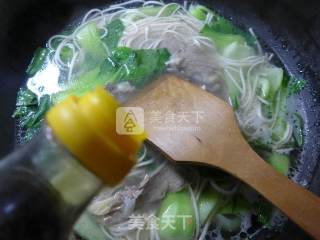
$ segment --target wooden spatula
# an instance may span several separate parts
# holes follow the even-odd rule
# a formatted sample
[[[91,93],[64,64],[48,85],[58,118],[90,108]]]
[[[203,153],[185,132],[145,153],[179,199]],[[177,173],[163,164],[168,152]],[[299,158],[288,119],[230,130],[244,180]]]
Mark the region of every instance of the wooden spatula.
[[[133,99],[126,103],[127,107],[143,107],[145,115],[145,129],[148,135],[148,140],[173,161],[199,163],[219,168],[231,174],[251,186],[269,200],[292,220],[316,239],[320,239],[320,199],[308,191],[292,182],[285,176],[278,173],[254,152],[243,137],[240,131],[232,108],[225,102],[198,87],[174,75],[165,75],[144,90]]]

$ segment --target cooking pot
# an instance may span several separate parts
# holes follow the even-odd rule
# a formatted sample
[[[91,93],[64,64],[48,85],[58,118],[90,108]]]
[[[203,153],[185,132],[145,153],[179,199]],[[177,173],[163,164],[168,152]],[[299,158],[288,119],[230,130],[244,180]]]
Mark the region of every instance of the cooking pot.
[[[226,17],[230,18],[235,24],[245,28],[251,27],[259,38],[266,51],[273,52],[276,56],[275,61],[282,64],[288,72],[299,78],[305,79],[308,83],[302,92],[295,96],[299,112],[304,120],[304,131],[305,135],[303,149],[300,156],[301,170],[295,180],[315,193],[320,194],[320,170],[319,166],[320,144],[320,97],[319,93],[320,87],[320,1],[316,0],[209,0],[197,1],[216,10]],[[93,7],[107,5],[113,1],[101,0],[11,0],[9,1],[0,1],[0,157],[12,150],[15,145],[15,124],[11,116],[14,110],[17,90],[23,85],[26,79],[25,69],[30,61],[36,48],[45,44],[49,37],[61,31],[66,24],[80,16],[87,10]],[[304,239],[308,238],[301,230],[292,223],[288,222],[281,233],[277,235],[277,239]],[[265,239],[274,235],[272,231],[263,231],[254,239]]]

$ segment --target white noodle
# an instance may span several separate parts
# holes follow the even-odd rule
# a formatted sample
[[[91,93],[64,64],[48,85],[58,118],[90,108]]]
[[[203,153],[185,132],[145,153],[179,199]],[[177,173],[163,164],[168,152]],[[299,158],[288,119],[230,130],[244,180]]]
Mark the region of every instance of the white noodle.
[[[194,192],[196,193],[196,195],[196,197],[195,195],[197,201],[198,201],[203,191],[207,185],[208,180],[207,179],[203,179],[203,180],[200,185],[198,190]]]
[[[209,179],[209,182],[210,184],[216,191],[221,193],[221,194],[229,196],[234,194],[235,193],[237,189],[237,185],[236,185],[230,190],[226,190],[220,187],[213,179]]]
[[[257,47],[258,51],[258,52],[261,56],[263,53],[262,47],[261,46],[258,40],[256,40],[255,43]],[[252,36],[256,39],[257,39],[257,37],[254,32],[252,28],[249,28],[249,31]]]
[[[198,239],[199,240],[205,240],[206,235],[208,231],[208,229],[211,224],[213,219],[216,214],[216,207],[214,207],[211,211],[207,220],[206,221],[201,233],[201,234]]]
[[[82,20],[82,24],[93,18],[96,18],[97,15],[100,15],[101,17],[103,16],[103,12],[99,9],[93,9],[91,10],[84,16]],[[92,13],[96,13],[94,15],[90,17],[90,16]]]
[[[189,191],[192,204],[194,211],[196,224],[195,237],[196,238],[198,237],[200,229],[200,220],[198,206],[197,201],[195,197],[194,193],[190,185],[188,187]]]
[[[118,240],[118,238],[117,238],[110,233],[108,232],[110,231],[106,230],[104,226],[100,224],[99,225],[99,226],[102,231],[107,237],[108,239],[113,240]]]

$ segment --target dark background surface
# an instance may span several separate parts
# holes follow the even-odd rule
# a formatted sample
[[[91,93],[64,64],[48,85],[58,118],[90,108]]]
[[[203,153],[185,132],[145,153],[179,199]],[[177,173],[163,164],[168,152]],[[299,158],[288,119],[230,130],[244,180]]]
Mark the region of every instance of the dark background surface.
[[[320,170],[315,166],[319,157],[320,143],[314,143],[320,140],[319,124],[320,120],[320,102],[318,92],[320,85],[319,75],[320,71],[320,1],[292,0],[208,0],[206,5],[212,5],[218,9],[227,16],[236,16],[237,20],[248,26],[252,26],[257,35],[270,46],[291,73],[304,78],[311,83],[310,91],[306,92],[300,97],[308,99],[305,105],[309,114],[308,123],[311,127],[308,131],[311,146],[306,151],[307,159],[311,159],[306,168],[311,168],[312,182],[311,189],[317,193],[320,189]],[[106,4],[111,1],[101,0],[11,0],[0,0],[0,158],[14,148],[14,122],[11,115],[14,110],[17,89],[25,82],[25,70],[32,57],[34,51],[37,47],[45,44],[49,37],[63,29],[66,23],[73,19],[83,11],[88,8]],[[307,239],[291,224],[282,239]]]

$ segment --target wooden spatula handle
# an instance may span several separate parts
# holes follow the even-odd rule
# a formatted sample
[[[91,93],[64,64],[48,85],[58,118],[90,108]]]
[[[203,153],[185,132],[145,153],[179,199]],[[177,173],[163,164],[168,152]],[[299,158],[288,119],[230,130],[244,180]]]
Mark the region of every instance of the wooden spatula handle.
[[[244,181],[258,191],[276,206],[284,212],[288,217],[316,239],[320,239],[320,198],[309,191],[291,181],[285,176],[277,172],[263,160],[251,149],[247,147],[247,150],[241,152],[241,156],[234,156],[238,158],[241,157],[242,163],[242,167],[233,166],[229,166],[230,171],[233,175],[238,176]],[[252,169],[259,169],[259,172],[252,171]]]

